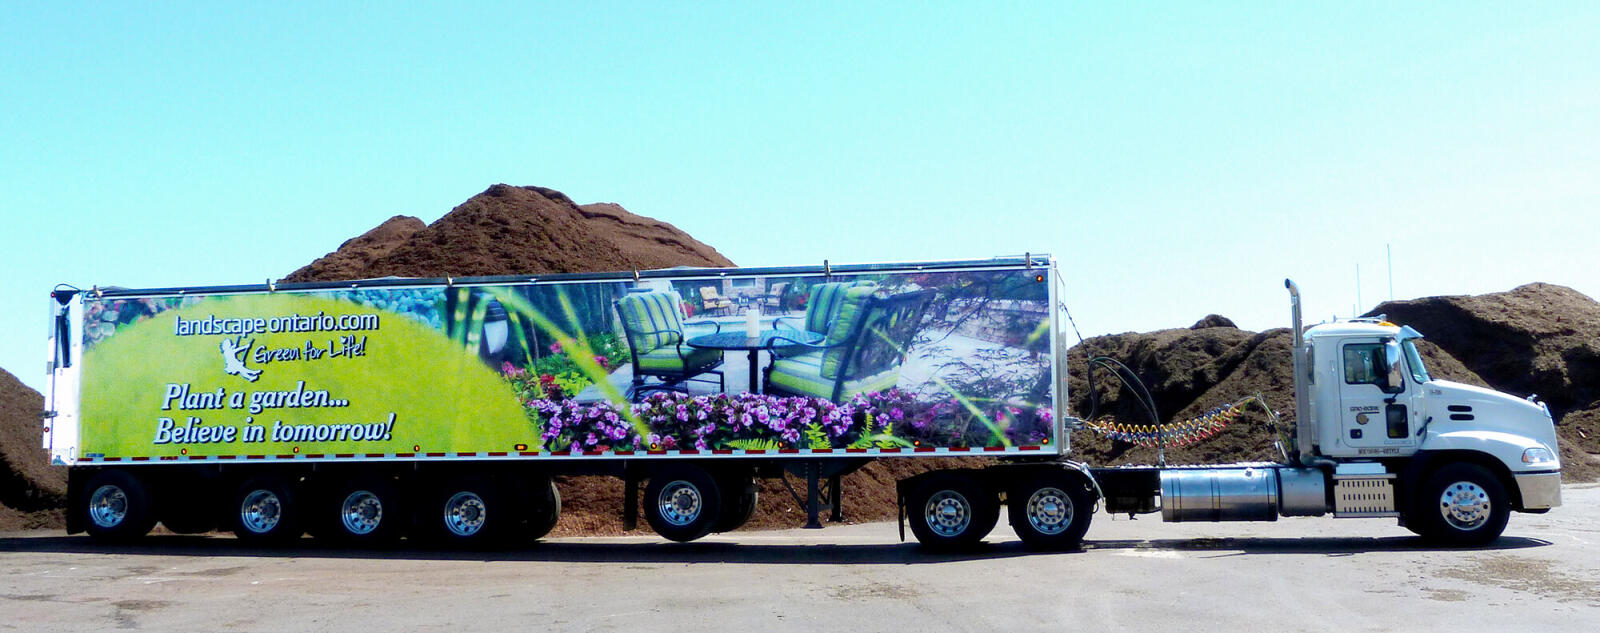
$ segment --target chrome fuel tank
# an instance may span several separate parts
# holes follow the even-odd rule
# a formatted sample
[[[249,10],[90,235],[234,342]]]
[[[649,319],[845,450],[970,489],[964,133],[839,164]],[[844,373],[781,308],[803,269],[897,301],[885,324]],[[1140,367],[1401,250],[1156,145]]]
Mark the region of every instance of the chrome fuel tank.
[[[1167,522],[1206,521],[1275,521],[1278,516],[1278,471],[1272,467],[1229,467],[1231,468],[1174,469],[1161,470],[1160,489],[1163,520]]]

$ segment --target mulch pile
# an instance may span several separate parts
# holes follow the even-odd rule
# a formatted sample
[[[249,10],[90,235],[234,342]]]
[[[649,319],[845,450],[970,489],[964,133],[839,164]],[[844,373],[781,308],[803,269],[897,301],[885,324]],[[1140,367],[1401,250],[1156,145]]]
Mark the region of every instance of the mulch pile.
[[[656,269],[678,266],[731,267],[733,262],[670,224],[628,212],[617,204],[604,203],[579,206],[561,192],[539,187],[515,187],[498,183],[463,203],[432,224],[424,227],[414,218],[398,216],[289,275],[282,281],[329,281],[388,276],[429,277],[530,274]]]
[[[60,527],[64,525],[62,507],[65,503],[66,469],[48,466],[48,453],[42,446],[42,434],[39,414],[43,409],[43,397],[7,371],[0,369],[0,531],[46,527]]]
[[[468,200],[430,226],[413,217],[396,216],[287,277],[283,281],[334,281],[388,276],[429,277],[630,270],[688,266],[733,266],[723,255],[667,223],[640,216],[610,203],[579,205],[555,190],[498,184]],[[1568,288],[1533,283],[1508,292],[1472,297],[1438,297],[1384,304],[1376,310],[1429,336],[1420,347],[1434,376],[1519,393],[1538,392],[1558,415],[1565,480],[1594,481],[1600,474],[1600,303]],[[1086,372],[1088,358],[1109,357],[1126,364],[1150,389],[1162,421],[1186,420],[1249,395],[1259,395],[1287,421],[1294,415],[1288,329],[1247,332],[1220,315],[1209,315],[1187,328],[1094,337],[1074,346],[1068,354],[1071,409],[1076,416],[1099,415],[1130,423],[1146,424],[1149,419],[1108,372],[1097,370],[1092,390]],[[60,527],[66,471],[48,467],[38,440],[40,395],[0,370],[0,529]],[[981,460],[884,458],[844,478],[844,515],[851,522],[893,520],[896,514],[894,481],[932,468],[983,464]],[[557,482],[566,504],[554,535],[621,534],[622,483],[609,477],[563,477]],[[1168,449],[1165,457],[1173,464],[1271,460],[1277,457],[1266,415],[1254,408],[1215,437],[1190,447]],[[1089,431],[1072,436],[1075,458],[1097,465],[1154,464],[1156,451],[1108,440]],[[758,511],[745,529],[799,527],[805,515],[781,480],[762,481]],[[790,476],[787,482],[803,494],[804,478]]]

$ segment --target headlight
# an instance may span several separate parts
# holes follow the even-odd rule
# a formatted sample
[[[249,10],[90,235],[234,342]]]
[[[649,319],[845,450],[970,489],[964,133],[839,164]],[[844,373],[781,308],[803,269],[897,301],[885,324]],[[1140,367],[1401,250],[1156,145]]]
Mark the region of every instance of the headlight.
[[[1530,448],[1525,450],[1522,456],[1522,461],[1527,464],[1541,464],[1555,461],[1554,456],[1550,450],[1545,448],[1540,447],[1538,448]]]

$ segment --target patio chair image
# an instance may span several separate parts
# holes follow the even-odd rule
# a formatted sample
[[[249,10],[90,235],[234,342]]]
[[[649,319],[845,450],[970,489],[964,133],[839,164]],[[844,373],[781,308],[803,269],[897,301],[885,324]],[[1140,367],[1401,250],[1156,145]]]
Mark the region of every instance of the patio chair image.
[[[774,283],[770,288],[768,292],[757,296],[760,301],[760,305],[764,312],[771,310],[775,310],[779,312],[785,312],[783,302],[788,289],[791,284],[787,282]]]
[[[799,320],[788,317],[777,317],[773,323],[773,329],[799,329],[826,335],[837,315],[847,290],[853,287],[875,287],[877,283],[870,281],[858,282],[832,282],[813,285],[809,291],[804,315]]]
[[[699,292],[704,306],[707,311],[718,310],[726,311],[732,309],[735,305],[733,301],[727,298],[721,296],[715,288],[710,286],[704,286],[699,288]]]
[[[907,349],[917,333],[933,291],[921,291],[880,297],[875,286],[861,285],[845,289],[836,314],[821,344],[807,344],[775,337],[770,344],[775,359],[766,370],[764,392],[821,397],[839,403],[857,394],[885,390],[896,386]],[[787,350],[787,357],[777,350]]]
[[[632,383],[626,395],[630,401],[647,392],[665,390],[688,392],[686,382],[701,374],[716,374],[719,392],[725,390],[725,377],[721,370],[716,369],[723,361],[721,350],[694,348],[686,345],[683,330],[684,322],[678,307],[683,302],[678,292],[653,291],[626,295],[614,302],[629,346],[632,359]],[[661,382],[647,385],[645,378],[649,376],[655,377]],[[719,331],[721,326],[710,321]],[[712,382],[708,379],[698,379],[702,382]]]

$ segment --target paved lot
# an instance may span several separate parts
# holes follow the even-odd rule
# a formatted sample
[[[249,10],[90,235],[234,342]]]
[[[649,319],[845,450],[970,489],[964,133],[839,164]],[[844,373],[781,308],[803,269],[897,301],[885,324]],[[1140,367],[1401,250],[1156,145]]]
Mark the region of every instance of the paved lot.
[[[1263,524],[1162,524],[1157,514],[1134,521],[1099,515],[1083,552],[1032,555],[1020,549],[1003,520],[986,551],[965,556],[931,556],[899,541],[892,523],[832,527],[825,530],[737,533],[686,545],[669,544],[652,537],[562,539],[514,552],[479,554],[409,550],[346,552],[308,547],[282,551],[250,550],[222,537],[153,537],[132,548],[100,548],[81,538],[38,533],[0,536],[0,630],[96,631],[108,629],[286,631],[514,630],[751,631],[977,631],[989,633],[1032,630],[1235,631],[1595,631],[1600,624],[1600,486],[1567,487],[1566,506],[1545,515],[1514,515],[1506,537],[1490,548],[1464,551],[1430,549],[1388,520],[1295,519]]]

